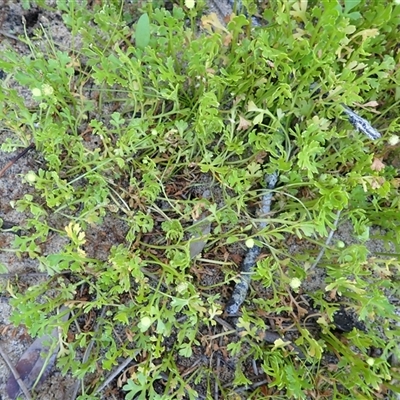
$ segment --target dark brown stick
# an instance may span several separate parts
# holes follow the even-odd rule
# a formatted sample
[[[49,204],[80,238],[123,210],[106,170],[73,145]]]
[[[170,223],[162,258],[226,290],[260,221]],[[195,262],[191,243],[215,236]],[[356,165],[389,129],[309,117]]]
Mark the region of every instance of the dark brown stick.
[[[3,167],[0,171],[0,179],[8,169],[21,158],[27,154],[31,149],[34,149],[35,145],[32,143],[20,153],[16,156]]]

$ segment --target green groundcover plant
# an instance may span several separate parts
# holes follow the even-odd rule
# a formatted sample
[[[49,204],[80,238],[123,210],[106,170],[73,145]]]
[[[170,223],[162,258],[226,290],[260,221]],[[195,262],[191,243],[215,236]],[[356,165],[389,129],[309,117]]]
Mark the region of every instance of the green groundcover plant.
[[[31,51],[23,58],[11,49],[0,55],[0,68],[9,74],[0,91],[0,123],[3,131],[13,131],[13,137],[2,142],[2,150],[11,151],[34,144],[40,159],[39,167],[20,178],[35,189],[14,203],[14,208],[29,215],[12,246],[17,255],[37,260],[49,279],[23,290],[14,282],[8,287],[14,308],[13,323],[25,325],[32,337],[41,336],[60,326],[58,367],[83,381],[81,399],[100,398],[96,390],[107,375],[130,356],[135,364],[119,381],[127,399],[195,399],[201,382],[212,399],[211,382],[217,381],[221,398],[239,398],[239,389],[249,398],[375,399],[397,394],[399,374],[394,361],[398,355],[400,327],[395,305],[399,298],[400,204],[398,190],[400,71],[398,40],[400,5],[389,1],[302,1],[270,1],[264,8],[253,1],[243,1],[249,13],[257,13],[262,26],[252,26],[252,18],[238,11],[225,25],[214,15],[206,13],[204,1],[181,1],[165,10],[163,2],[105,2],[88,7],[86,2],[58,1],[57,7],[74,38],[70,48],[54,42],[44,28],[23,39]],[[200,366],[185,376],[177,364],[177,357],[192,357],[208,329],[215,328],[227,299],[223,292],[237,277],[238,269],[222,255],[225,248],[252,238],[254,218],[248,208],[259,200],[265,174],[276,171],[281,175],[268,227],[257,235],[266,251],[254,270],[252,290],[242,309],[237,325],[241,330],[240,338],[226,342],[226,357],[235,358],[236,371],[230,386],[224,386],[209,366]],[[207,248],[215,257],[222,279],[204,288],[193,275],[189,232],[195,215],[207,209],[212,229]],[[293,357],[284,341],[268,346],[259,336],[259,330],[268,331],[267,316],[289,318],[297,333],[292,340],[304,351],[304,358]],[[120,221],[122,239],[110,247],[105,257],[91,257],[86,234],[95,227],[106,232],[109,218]],[[373,142],[353,129],[343,113],[343,102],[373,124],[383,137]],[[222,201],[176,194],[179,186],[191,194],[206,175],[222,190]],[[357,244],[325,243],[337,219],[352,223]],[[362,327],[340,335],[334,331],[334,314],[343,307],[353,311]],[[373,225],[383,228],[379,237],[387,246],[388,252],[371,254],[365,245]],[[264,385],[253,387],[242,366],[254,359],[267,379]],[[297,295],[306,296],[316,314],[314,330],[309,328]],[[306,294],[301,286],[316,270],[324,271],[320,289]],[[54,232],[64,237],[64,246],[53,253],[43,252],[43,245]],[[86,330],[73,328],[92,312],[98,316],[96,328]],[[300,253],[289,251],[289,238],[302,239]],[[30,89],[31,99],[23,99],[11,83]],[[65,305],[72,313],[62,324],[56,311]],[[82,363],[82,355],[91,342],[92,351]],[[316,267],[311,268],[322,248],[325,252]]]

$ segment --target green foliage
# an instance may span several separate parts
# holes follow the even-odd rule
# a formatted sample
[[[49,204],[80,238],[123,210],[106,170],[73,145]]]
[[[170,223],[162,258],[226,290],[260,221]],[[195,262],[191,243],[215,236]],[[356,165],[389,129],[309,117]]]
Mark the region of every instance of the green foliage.
[[[216,325],[214,317],[222,313],[224,299],[219,288],[235,276],[225,259],[230,244],[250,238],[254,225],[248,213],[249,205],[259,200],[264,174],[278,170],[281,181],[274,198],[275,210],[256,242],[269,251],[258,263],[253,278],[269,295],[258,296],[254,290],[237,325],[242,329],[240,340],[226,343],[227,352],[238,359],[233,385],[246,387],[252,383],[241,367],[250,360],[256,360],[269,378],[268,392],[288,398],[377,398],[393,387],[394,369],[388,363],[389,354],[398,348],[398,318],[390,296],[398,296],[399,256],[388,259],[382,254],[371,255],[364,243],[370,236],[370,226],[382,226],[385,243],[400,243],[399,171],[387,161],[387,135],[400,131],[398,114],[400,77],[397,44],[400,7],[394,3],[325,0],[321,2],[277,1],[261,12],[266,26],[252,28],[248,17],[235,15],[225,29],[208,15],[200,23],[201,1],[192,10],[184,4],[169,11],[150,2],[142,9],[109,1],[92,12],[74,2],[58,2],[58,8],[71,32],[82,39],[79,48],[59,49],[49,40],[46,53],[26,37],[32,54],[21,57],[10,49],[0,56],[0,66],[21,86],[31,91],[31,105],[21,100],[16,90],[3,83],[0,116],[1,126],[15,132],[15,140],[3,142],[2,150],[11,151],[33,141],[44,163],[22,178],[34,191],[15,202],[15,208],[30,215],[23,225],[23,235],[15,237],[13,251],[37,260],[50,279],[24,290],[13,287],[14,324],[24,323],[33,336],[43,335],[58,324],[53,310],[65,304],[75,313],[62,327],[64,336],[58,366],[80,379],[102,369],[110,372],[122,358],[132,357],[136,363],[122,384],[127,398],[197,398],[196,384],[210,374],[203,365],[196,374],[184,376],[175,357],[192,357],[202,342],[205,329]],[[340,247],[328,246],[318,268],[324,268],[326,278],[319,289],[307,294],[318,311],[319,335],[308,329],[293,301],[294,282],[309,280],[310,269],[340,210],[342,220],[350,220],[361,243]],[[190,224],[205,209],[213,226],[211,244],[226,254],[215,260],[226,280],[204,289],[194,277],[189,251]],[[259,336],[267,328],[265,315],[290,319],[298,334],[294,341],[304,352],[304,359],[295,358],[286,342],[267,345]],[[109,232],[104,218],[111,216],[121,222],[120,242],[109,247],[106,256],[92,256],[88,234],[94,227]],[[374,144],[354,130],[343,115],[341,103],[354,106],[384,135]],[[366,327],[366,333],[355,329],[341,338],[332,333],[333,317],[342,304],[355,311]],[[97,330],[77,332],[71,341],[65,342],[69,324],[105,308]],[[188,196],[206,175],[219,185],[222,199],[207,200]],[[64,238],[64,245],[54,254],[42,254],[42,245],[53,231]],[[307,246],[293,256],[286,239],[295,238],[314,245],[313,251]],[[77,355],[92,342],[96,350],[83,364]],[[257,12],[256,1],[242,1],[249,13]],[[97,398],[93,388],[86,388],[82,398]],[[372,358],[367,352],[373,347],[381,349],[381,355]],[[334,365],[323,361],[328,356],[337,357]],[[84,287],[87,293],[81,299],[77,295]],[[252,393],[262,399],[261,388]],[[124,341],[118,335],[122,326]]]
[[[141,49],[143,49],[149,44],[150,40],[150,25],[149,18],[147,13],[146,13],[141,16],[137,22],[136,27],[136,38],[135,42],[137,47]]]

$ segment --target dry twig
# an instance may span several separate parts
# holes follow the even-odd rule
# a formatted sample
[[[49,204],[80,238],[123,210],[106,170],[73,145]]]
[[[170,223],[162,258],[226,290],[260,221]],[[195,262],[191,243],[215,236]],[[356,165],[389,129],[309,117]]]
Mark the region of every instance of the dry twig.
[[[32,143],[27,147],[20,153],[16,156],[3,167],[0,171],[0,179],[8,169],[21,158],[28,153],[29,150],[34,149],[35,145]]]
[[[11,371],[20,388],[24,394],[27,400],[32,400],[32,398],[26,386],[20,377],[19,373],[13,365],[7,354],[3,350],[1,346],[0,347],[0,354],[6,363],[8,367]]]

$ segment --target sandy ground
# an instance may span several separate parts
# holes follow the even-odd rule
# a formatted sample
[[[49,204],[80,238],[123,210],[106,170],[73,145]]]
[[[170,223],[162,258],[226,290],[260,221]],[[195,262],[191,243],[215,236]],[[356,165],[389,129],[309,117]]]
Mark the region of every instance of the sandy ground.
[[[20,284],[28,286],[46,278],[38,270],[37,262],[25,255],[18,257],[11,249],[11,244],[15,237],[13,233],[0,232],[0,265],[3,273],[0,278],[1,295],[0,300],[0,346],[14,365],[33,341],[22,326],[16,328],[11,325],[9,318],[11,311],[9,303],[9,294],[6,289],[7,284],[11,279],[15,284],[15,277],[17,273]],[[0,52],[10,46],[22,55],[30,54],[27,46],[13,37],[24,34],[22,18],[25,17],[28,33],[41,24],[50,32],[54,39],[63,42],[68,46],[69,33],[62,23],[60,15],[35,9],[29,11],[23,10],[20,3],[0,0]],[[23,226],[27,216],[15,210],[12,205],[14,201],[21,199],[24,195],[32,193],[34,189],[20,179],[28,172],[37,170],[41,157],[33,150],[14,164],[0,179],[0,217],[6,224]],[[55,399],[71,399],[71,392],[74,383],[71,377],[61,375],[59,371],[54,370],[49,377],[39,388],[38,398],[46,400]],[[5,384],[10,374],[9,369],[1,356],[0,359],[0,399],[8,400],[5,389]],[[56,252],[65,241],[53,234],[42,250]],[[21,142],[21,150],[14,153],[8,153],[0,152],[0,170],[24,148]],[[2,130],[0,134],[0,143],[4,143],[8,139],[18,140],[17,136],[13,133]],[[29,102],[29,92],[20,89],[20,94]],[[1,73],[0,77],[4,79],[5,75]]]

